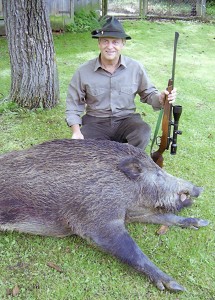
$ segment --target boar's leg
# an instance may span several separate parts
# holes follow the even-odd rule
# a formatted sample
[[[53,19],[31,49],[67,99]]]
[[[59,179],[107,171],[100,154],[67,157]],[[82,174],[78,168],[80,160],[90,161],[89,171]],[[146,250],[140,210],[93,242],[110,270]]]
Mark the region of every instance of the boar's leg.
[[[207,226],[209,222],[208,221],[196,218],[190,218],[174,215],[176,214],[170,213],[156,213],[146,208],[147,209],[141,210],[128,210],[126,216],[126,222],[139,222],[166,225],[168,226],[175,225],[183,227],[188,227],[192,228],[197,229],[200,227]]]
[[[147,276],[150,280],[159,290],[163,290],[167,289],[174,292],[183,291],[185,290],[183,286],[179,285],[176,281],[162,271],[150,261],[148,257],[142,252],[138,246],[134,241],[129,235],[124,226],[124,224],[120,225],[116,223],[107,225],[103,228],[97,228],[91,236],[92,240],[100,247],[105,251],[110,253],[119,259],[123,262],[128,264],[140,272]]]

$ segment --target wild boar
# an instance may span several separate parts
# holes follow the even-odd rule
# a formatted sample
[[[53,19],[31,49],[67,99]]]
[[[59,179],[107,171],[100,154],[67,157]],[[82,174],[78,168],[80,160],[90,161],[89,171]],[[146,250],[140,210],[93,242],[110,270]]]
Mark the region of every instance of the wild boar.
[[[0,230],[13,230],[33,234],[64,237],[75,234],[90,240],[103,249],[147,276],[160,290],[183,291],[183,287],[153,264],[141,250],[130,236],[125,227],[125,222],[141,222],[199,228],[208,225],[207,221],[195,218],[186,218],[173,214],[191,203],[191,197],[198,197],[202,189],[185,180],[177,178],[167,173],[156,165],[148,155],[140,150],[130,145],[110,141],[62,139],[43,143],[26,150],[10,152],[0,156]]]

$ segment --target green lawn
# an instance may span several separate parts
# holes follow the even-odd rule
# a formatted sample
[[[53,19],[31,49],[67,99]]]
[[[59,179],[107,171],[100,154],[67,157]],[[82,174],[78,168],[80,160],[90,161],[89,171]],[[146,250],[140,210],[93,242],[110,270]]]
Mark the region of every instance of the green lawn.
[[[143,62],[152,80],[159,89],[164,89],[171,75],[174,32],[178,30],[180,34],[178,46],[175,83],[178,91],[177,103],[184,107],[180,122],[180,128],[184,133],[178,137],[178,151],[176,157],[165,153],[165,169],[173,175],[182,177],[204,187],[204,192],[191,208],[186,209],[181,215],[203,218],[210,220],[210,225],[197,231],[192,229],[170,228],[166,235],[160,237],[155,234],[159,226],[155,225],[133,224],[128,226],[128,230],[145,254],[164,271],[173,277],[188,290],[184,293],[176,294],[158,291],[146,278],[110,256],[91,246],[78,237],[60,239],[26,235],[15,233],[0,233],[0,299],[12,299],[12,290],[18,286],[16,299],[31,300],[64,300],[77,299],[92,300],[96,299],[103,300],[123,299],[130,300],[184,299],[195,300],[215,300],[215,232],[214,177],[215,101],[215,65],[214,52],[215,42],[214,25],[195,22],[166,22],[128,21],[123,24],[127,33],[133,37],[127,43],[123,53]],[[91,38],[89,33],[71,34],[54,35],[60,83],[61,99],[60,104],[52,110],[29,111],[19,108],[5,100],[10,89],[10,69],[6,38],[0,38],[0,98],[5,101],[0,102],[0,152],[3,153],[11,150],[27,148],[46,140],[70,137],[70,131],[64,120],[65,100],[68,83],[75,69],[83,62],[98,55],[97,41]],[[140,104],[137,98],[137,109],[151,125],[153,130],[159,113],[153,112],[150,106]],[[61,271],[49,266],[50,262],[60,267]]]

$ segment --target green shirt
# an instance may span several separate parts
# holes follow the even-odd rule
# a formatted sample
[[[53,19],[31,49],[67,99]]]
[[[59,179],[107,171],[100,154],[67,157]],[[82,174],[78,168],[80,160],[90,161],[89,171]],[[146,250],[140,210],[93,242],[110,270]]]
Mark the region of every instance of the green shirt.
[[[143,66],[137,61],[128,57],[121,55],[119,67],[112,74],[102,69],[99,59],[99,57],[92,59],[80,66],[73,76],[68,88],[68,92],[66,102],[66,120],[69,126],[76,124],[82,124],[81,117],[85,111],[89,115],[97,117],[123,117],[135,112],[136,108],[134,99],[137,94],[140,96],[140,101],[151,105],[156,110],[162,108],[158,98],[160,94],[150,81]]]

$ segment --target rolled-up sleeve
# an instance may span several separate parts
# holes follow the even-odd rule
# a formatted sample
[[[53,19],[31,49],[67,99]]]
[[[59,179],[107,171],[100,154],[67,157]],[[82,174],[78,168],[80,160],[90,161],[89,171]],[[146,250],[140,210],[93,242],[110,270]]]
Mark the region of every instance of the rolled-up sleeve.
[[[148,76],[144,68],[144,67],[141,66],[141,74],[139,78],[141,79],[141,82],[140,82],[138,94],[140,95],[140,100],[142,103],[146,103],[152,106],[154,110],[157,110],[161,109],[162,106],[159,100],[160,93],[150,81]]]
[[[82,124],[81,116],[84,112],[85,108],[85,93],[81,83],[79,69],[74,75],[71,80],[68,89],[66,101],[66,121],[69,127],[75,124]]]

